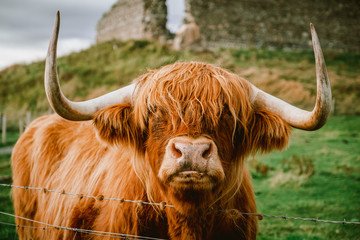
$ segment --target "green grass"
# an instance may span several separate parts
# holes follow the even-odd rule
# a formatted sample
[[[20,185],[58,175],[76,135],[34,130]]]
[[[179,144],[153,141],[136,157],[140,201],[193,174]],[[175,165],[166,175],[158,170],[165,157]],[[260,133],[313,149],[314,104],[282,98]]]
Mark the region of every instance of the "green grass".
[[[10,193],[11,189],[9,188],[4,187],[0,186],[0,211],[13,214],[12,213],[14,212],[11,197],[10,198]],[[4,182],[4,178],[8,178],[11,174],[10,159],[10,155],[8,154],[4,154],[6,155],[0,155],[0,183],[6,183],[8,184],[12,181],[5,180]],[[13,239],[16,234],[15,227],[5,225],[1,223],[0,224],[0,239]],[[0,222],[9,223],[15,224],[14,223],[14,219],[11,217],[0,214]]]
[[[341,221],[360,221],[360,117],[332,117],[322,129],[314,132],[294,131],[290,145],[286,151],[273,153],[263,156],[256,156],[256,161],[268,167],[269,171],[265,177],[258,173],[252,168],[254,178],[253,180],[259,212],[274,215],[323,219]],[[346,225],[327,223],[318,223],[266,218],[260,222],[259,239],[335,239],[358,239],[360,235],[360,225]],[[300,174],[292,160],[293,156],[303,157],[313,163],[313,175]],[[287,163],[292,166],[290,171]],[[293,176],[287,179],[286,176]],[[283,181],[274,181],[279,179]]]
[[[314,132],[294,130],[289,147],[283,152],[273,152],[267,155],[258,155],[248,161],[253,178],[253,184],[255,189],[258,212],[273,215],[322,219],[340,221],[360,221],[360,116],[333,116],[323,128]],[[276,240],[281,239],[290,240],[360,239],[360,225],[347,225],[328,223],[320,223],[270,218],[265,218],[259,222],[259,229],[258,240]],[[10,189],[0,186],[0,211],[12,213],[13,209],[10,197]],[[9,176],[10,172],[10,155],[2,155],[0,159],[0,176]],[[13,239],[15,235],[15,228],[0,224],[0,239]],[[15,221],[10,217],[0,215],[0,221],[13,223]],[[266,166],[268,170],[266,173],[261,173],[256,170],[258,165]]]
[[[0,148],[12,146],[15,144],[19,136],[19,132],[15,131],[16,132],[12,131],[7,131],[6,136],[6,142],[4,143],[0,142]],[[0,133],[0,138],[2,138],[2,133]]]

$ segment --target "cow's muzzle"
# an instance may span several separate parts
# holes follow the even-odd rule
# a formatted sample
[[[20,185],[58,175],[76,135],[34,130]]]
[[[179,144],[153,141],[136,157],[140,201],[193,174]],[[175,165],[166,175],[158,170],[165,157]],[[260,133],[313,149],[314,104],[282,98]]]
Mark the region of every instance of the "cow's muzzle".
[[[159,178],[170,184],[172,186],[179,186],[183,187],[189,185],[196,188],[197,187],[204,188],[203,184],[210,188],[217,182],[223,180],[224,176],[223,168],[219,158],[217,146],[212,140],[204,137],[192,138],[183,136],[181,137],[176,137],[170,140],[167,144],[163,161],[159,173]]]
[[[211,140],[204,138],[197,139],[193,139],[181,137],[182,138],[176,138],[171,140],[168,145],[167,151],[169,151],[170,155],[177,164],[180,172],[187,171],[194,171],[205,172],[207,164],[212,157],[216,154],[216,148],[215,144]]]

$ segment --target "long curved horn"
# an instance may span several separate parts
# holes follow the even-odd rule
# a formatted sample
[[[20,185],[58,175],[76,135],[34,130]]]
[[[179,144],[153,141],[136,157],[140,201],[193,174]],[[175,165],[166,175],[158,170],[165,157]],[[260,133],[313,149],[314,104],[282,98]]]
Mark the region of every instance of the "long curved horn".
[[[316,130],[322,127],[326,122],[331,110],[331,105],[332,97],[330,84],[323,55],[317,34],[313,25],[314,24],[310,24],[316,67],[317,89],[317,95],[315,107],[311,112],[300,109],[289,104],[271,95],[264,92],[252,85],[253,89],[253,104],[255,108],[263,108],[277,114],[281,117],[293,127],[305,130]]]
[[[45,88],[47,97],[50,104],[54,111],[64,118],[70,120],[77,121],[90,120],[97,111],[103,108],[111,105],[129,101],[135,89],[134,83],[128,86],[90,100],[81,102],[73,102],[67,99],[61,91],[58,78],[56,60],[57,44],[60,21],[60,14],[58,10],[53,30],[50,40],[46,61],[45,72]]]

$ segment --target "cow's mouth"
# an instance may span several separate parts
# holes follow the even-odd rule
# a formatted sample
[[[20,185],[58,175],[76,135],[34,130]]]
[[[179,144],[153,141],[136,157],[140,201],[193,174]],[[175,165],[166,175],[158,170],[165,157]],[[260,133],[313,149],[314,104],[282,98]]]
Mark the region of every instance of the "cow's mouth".
[[[215,179],[206,173],[204,172],[192,170],[187,170],[185,171],[180,171],[174,174],[169,178],[168,182],[171,187],[178,188],[195,189],[193,190],[200,189],[212,189],[215,183]]]
[[[175,174],[175,176],[181,177],[186,179],[187,178],[200,178],[204,176],[205,174],[205,173],[198,171],[193,171],[189,170],[187,171],[182,171]]]

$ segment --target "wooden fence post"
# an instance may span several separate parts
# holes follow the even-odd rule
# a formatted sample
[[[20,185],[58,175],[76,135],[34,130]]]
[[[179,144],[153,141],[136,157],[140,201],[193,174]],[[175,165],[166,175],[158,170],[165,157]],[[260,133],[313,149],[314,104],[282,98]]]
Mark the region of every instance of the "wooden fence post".
[[[5,113],[2,117],[2,143],[5,144],[6,142],[6,117]]]
[[[24,128],[24,123],[22,119],[19,119],[19,136],[22,135]]]
[[[27,111],[29,112],[26,112],[26,127],[30,125],[31,119],[31,112]]]

